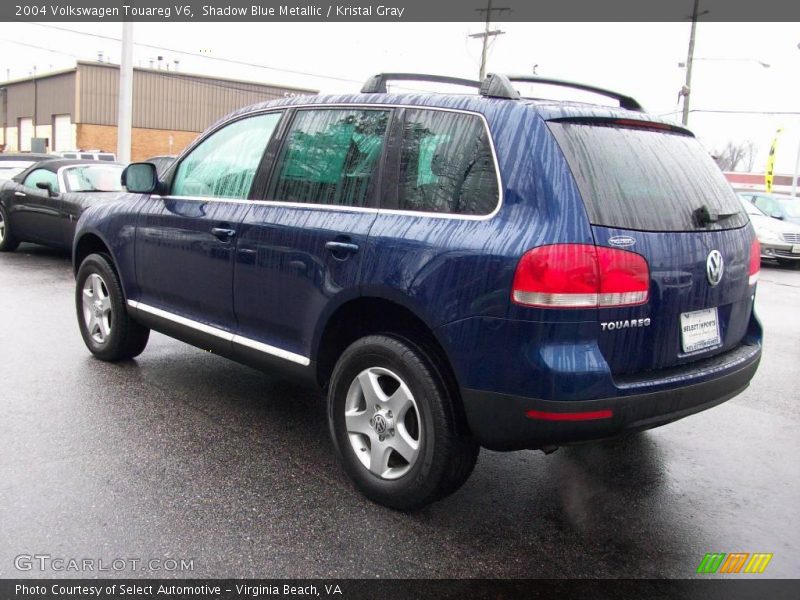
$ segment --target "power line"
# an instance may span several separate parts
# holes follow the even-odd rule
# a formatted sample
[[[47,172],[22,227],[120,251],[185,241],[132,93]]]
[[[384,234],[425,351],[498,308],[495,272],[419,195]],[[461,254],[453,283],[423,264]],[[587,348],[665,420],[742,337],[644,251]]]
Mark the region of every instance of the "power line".
[[[204,59],[274,71],[350,83],[357,83],[361,85],[362,81],[328,75],[324,75],[302,71],[274,67],[257,63],[226,58],[211,56],[196,52],[185,51],[167,47],[138,42],[134,42],[134,45]],[[25,24],[56,30],[117,42],[122,40],[116,37],[99,34],[80,31],[55,25],[29,22]]]
[[[0,38],[0,41],[6,42],[37,49],[42,50],[56,54],[59,54],[69,56],[73,58],[80,59],[84,58],[84,57],[63,51],[55,50],[41,46],[24,42],[19,41],[6,38]]]
[[[261,90],[250,87],[242,87],[245,85],[251,85],[257,87],[265,85],[257,83],[238,85],[231,83],[226,83],[214,81],[206,81],[190,74],[165,71],[158,71],[160,76],[175,79],[179,79],[184,80],[194,85],[209,88],[219,88],[244,93],[259,95],[263,96],[265,92]],[[65,55],[81,60],[81,56],[28,43],[0,37],[0,41],[7,42],[46,51],[57,54]],[[277,90],[281,86],[274,86]]]
[[[768,111],[746,110],[723,110],[701,109],[692,109],[688,112],[693,113],[724,114],[739,114],[762,115],[800,115],[800,111]],[[661,113],[656,116],[663,117],[679,114],[683,111],[674,111],[667,113]]]

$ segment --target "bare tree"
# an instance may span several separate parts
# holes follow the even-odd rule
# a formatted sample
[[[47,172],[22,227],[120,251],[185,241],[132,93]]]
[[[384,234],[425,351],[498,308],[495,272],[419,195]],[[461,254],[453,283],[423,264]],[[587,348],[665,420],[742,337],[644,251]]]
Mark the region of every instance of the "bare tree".
[[[752,170],[757,149],[753,141],[747,140],[738,142],[729,141],[722,150],[717,151],[713,153],[716,161],[722,171],[732,171],[741,170],[750,172]]]

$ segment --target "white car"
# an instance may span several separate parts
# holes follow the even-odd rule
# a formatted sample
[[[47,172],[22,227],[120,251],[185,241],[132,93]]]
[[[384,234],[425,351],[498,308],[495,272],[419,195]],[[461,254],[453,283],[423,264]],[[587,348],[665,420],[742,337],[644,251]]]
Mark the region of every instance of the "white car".
[[[740,197],[742,205],[747,213],[755,229],[761,248],[761,258],[775,259],[782,264],[800,264],[800,226],[770,217],[752,203]]]

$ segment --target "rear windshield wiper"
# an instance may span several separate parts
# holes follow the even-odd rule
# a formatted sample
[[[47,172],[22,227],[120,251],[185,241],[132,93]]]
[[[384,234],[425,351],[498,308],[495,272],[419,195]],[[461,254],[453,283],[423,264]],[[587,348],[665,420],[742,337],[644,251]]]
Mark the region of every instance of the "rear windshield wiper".
[[[700,227],[705,227],[710,224],[718,222],[739,215],[740,211],[729,213],[711,213],[706,205],[703,205],[693,212],[694,217]]]

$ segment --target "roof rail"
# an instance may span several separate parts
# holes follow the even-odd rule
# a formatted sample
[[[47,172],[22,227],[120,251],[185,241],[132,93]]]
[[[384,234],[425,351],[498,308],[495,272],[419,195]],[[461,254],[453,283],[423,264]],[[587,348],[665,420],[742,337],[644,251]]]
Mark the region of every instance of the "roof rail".
[[[537,83],[565,87],[587,91],[615,99],[620,102],[620,107],[626,109],[640,112],[644,112],[643,107],[632,97],[613,91],[589,85],[561,80],[529,75],[510,75],[506,78],[511,82],[516,82]]]
[[[387,81],[419,81],[441,83],[466,86],[480,89],[481,85],[478,81],[445,76],[413,73],[380,73],[369,78],[362,87],[361,93],[387,93],[387,89],[386,85]]]
[[[497,98],[513,99],[515,100],[520,98],[520,94],[513,86],[507,76],[495,73],[488,73],[485,77],[480,87],[480,95],[488,97]]]

